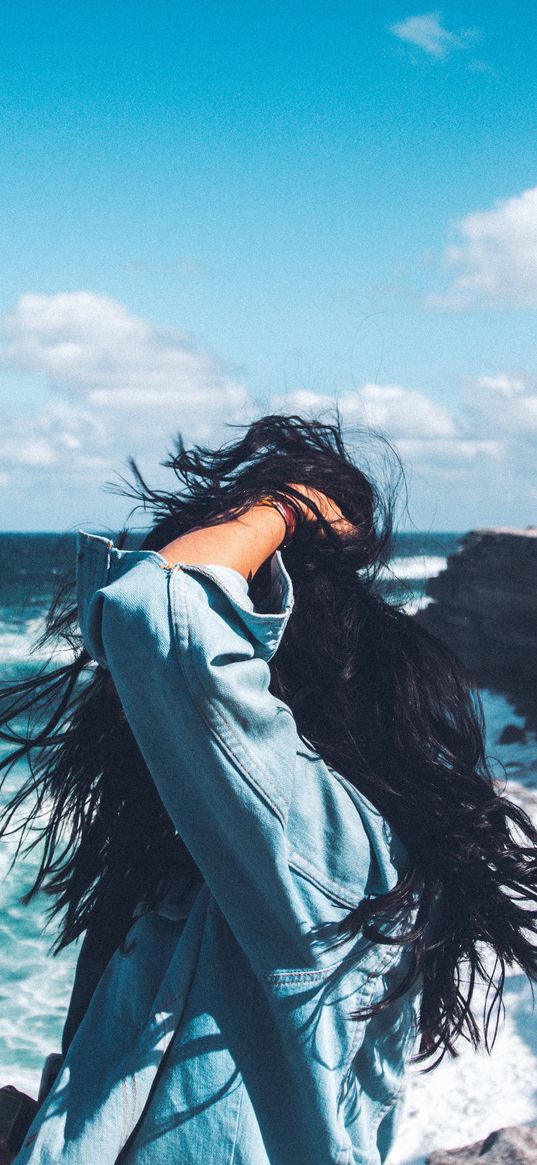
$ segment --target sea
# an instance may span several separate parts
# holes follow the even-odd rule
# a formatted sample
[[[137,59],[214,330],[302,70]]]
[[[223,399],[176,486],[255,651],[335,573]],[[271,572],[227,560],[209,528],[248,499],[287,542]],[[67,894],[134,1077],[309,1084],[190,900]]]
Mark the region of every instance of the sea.
[[[537,1121],[537,1019],[529,983],[513,969],[508,974],[505,996],[505,1014],[492,1054],[463,1045],[457,1059],[446,1059],[432,1073],[424,1074],[416,1067],[410,1069],[401,1123],[388,1165],[423,1165],[425,1155],[437,1148],[452,1148],[477,1141],[501,1126]],[[38,851],[17,854],[16,834],[0,841],[0,1086],[10,1083],[36,1096],[43,1061],[50,1052],[58,1051],[78,952],[73,946],[55,958],[50,954],[55,928],[46,921],[47,901],[39,897],[26,907],[20,900],[32,882],[39,859]],[[10,681],[31,676],[49,655],[36,646],[51,598],[63,578],[74,574],[76,534],[45,533],[0,533],[0,679]],[[505,792],[524,807],[537,823],[537,741],[531,735],[510,744],[499,743],[505,725],[524,726],[501,692],[483,691],[488,751]],[[425,595],[426,581],[445,569],[447,556],[456,552],[464,535],[458,533],[414,533],[397,536],[390,565],[382,581],[386,591],[413,612],[429,601]],[[0,794],[0,805],[10,798],[28,773],[19,762],[7,776]],[[0,756],[10,750],[7,742],[0,739]]]

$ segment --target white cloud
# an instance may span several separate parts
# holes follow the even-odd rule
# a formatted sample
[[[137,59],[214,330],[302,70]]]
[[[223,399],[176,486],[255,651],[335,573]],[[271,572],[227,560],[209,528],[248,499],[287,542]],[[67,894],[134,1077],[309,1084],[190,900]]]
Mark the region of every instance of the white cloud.
[[[359,429],[364,426],[383,432],[393,443],[401,456],[411,484],[410,502],[417,491],[420,498],[420,519],[428,525],[435,510],[445,516],[439,520],[445,528],[460,529],[475,523],[475,504],[487,512],[486,520],[494,522],[496,513],[512,524],[534,520],[537,492],[534,486],[537,455],[537,389],[519,374],[500,371],[495,375],[481,376],[466,384],[463,401],[456,413],[434,401],[425,392],[397,385],[365,385],[355,391],[338,394],[337,405],[350,438],[355,427],[358,449],[363,448]],[[278,406],[319,415],[333,407],[334,400],[304,389],[274,403]]]
[[[395,440],[414,437],[439,438],[451,438],[455,436],[456,427],[453,419],[445,407],[434,402],[423,392],[394,385],[365,384],[356,394],[344,394],[341,403],[343,411],[349,413],[355,404],[355,411],[362,411],[367,422],[372,427],[388,431]]]
[[[527,387],[523,379],[503,372],[493,376],[484,375],[479,377],[476,382],[479,387],[497,394],[504,397],[511,398],[526,393]]]
[[[498,458],[502,456],[504,448],[502,441],[475,439],[463,436],[452,440],[404,439],[397,441],[397,446],[402,458],[430,466],[458,466],[467,464],[482,458]]]
[[[400,22],[390,25],[390,31],[399,39],[420,48],[430,55],[440,58],[444,57],[452,50],[463,46],[468,33],[461,35],[453,33],[443,26],[438,12],[432,12],[409,17]]]
[[[29,418],[14,410],[4,418],[0,431],[0,464],[16,494],[34,499],[37,486],[41,507],[62,514],[68,509],[67,496],[92,498],[88,512],[104,510],[99,494],[104,482],[117,479],[131,453],[151,480],[162,483],[163,473],[158,467],[180,431],[187,443],[224,440],[224,422],[242,423],[247,417],[251,402],[248,390],[225,366],[178,329],[160,328],[132,314],[116,300],[83,291],[49,296],[24,294],[4,321],[4,339],[0,349],[0,371],[9,382],[9,373],[37,376],[49,390],[47,406]],[[106,512],[125,513],[125,503],[107,499]],[[28,504],[32,517],[35,509],[33,500]]]
[[[21,434],[19,438],[12,436],[0,441],[0,457],[4,464],[15,464],[36,467],[53,465],[57,460],[57,452],[50,443],[37,437],[26,437]]]
[[[406,438],[453,438],[456,433],[455,422],[446,407],[432,401],[424,392],[395,385],[382,385],[367,383],[359,389],[340,393],[337,398],[338,407],[344,423],[362,425],[384,431],[394,440]],[[315,393],[310,390],[301,389],[285,397],[277,398],[273,403],[275,408],[292,408],[298,411],[311,411],[317,414],[323,410],[329,410],[334,403],[333,398]]]
[[[0,438],[0,460],[4,466],[27,466],[35,470],[59,464],[63,472],[71,464],[76,465],[79,460],[79,450],[103,448],[107,445],[107,428],[87,411],[75,408],[65,402],[57,401],[48,405],[43,412],[32,417],[4,416]]]
[[[116,300],[85,291],[48,296],[24,294],[4,322],[5,341],[0,352],[0,368],[41,374],[58,392],[88,399],[91,404],[109,408],[176,408],[178,413],[214,404],[236,410],[246,401],[246,390],[212,357],[198,347],[179,329],[160,328],[130,313]]]
[[[428,304],[454,310],[463,310],[478,307],[516,307],[531,308],[537,306],[537,186],[507,199],[498,201],[492,209],[468,214],[459,221],[457,228],[461,240],[446,247],[444,255],[445,267],[454,274],[447,292],[429,295]]]
[[[504,438],[516,437],[518,443],[529,441],[534,443],[537,436],[537,389],[519,377],[502,373],[494,377],[488,376],[481,376],[468,386],[467,395],[474,410],[477,414],[482,431],[497,433],[501,432]],[[537,442],[535,452],[537,457]]]

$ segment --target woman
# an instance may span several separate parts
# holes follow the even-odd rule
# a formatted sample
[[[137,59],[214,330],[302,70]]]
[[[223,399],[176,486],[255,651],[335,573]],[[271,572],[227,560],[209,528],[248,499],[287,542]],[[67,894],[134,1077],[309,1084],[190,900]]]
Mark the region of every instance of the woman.
[[[505,965],[516,962],[535,980],[536,832],[525,814],[495,791],[485,761],[478,708],[458,665],[442,645],[374,591],[375,575],[389,553],[390,510],[346,451],[339,425],[271,415],[252,424],[243,438],[216,451],[182,448],[171,461],[180,488],[170,493],[149,490],[135,467],[136,496],[153,509],[154,525],[141,551],[123,550],[102,537],[79,535],[78,618],[83,642],[73,662],[10,690],[8,717],[36,707],[41,724],[18,748],[34,759],[32,778],[10,806],[7,816],[32,799],[27,825],[49,804],[42,864],[30,896],[44,887],[63,916],[58,950],[85,933],[65,1034],[61,1069],[16,1159],[18,1165],[56,1162],[143,1165],[318,1165],[383,1162],[393,1141],[405,1065],[412,1053],[432,1066],[464,1035],[477,1044],[481,1030],[470,1005],[478,976],[491,987],[484,1036],[498,1015]],[[74,612],[54,610],[49,629],[72,637]],[[494,971],[483,958],[487,947],[495,959]]]

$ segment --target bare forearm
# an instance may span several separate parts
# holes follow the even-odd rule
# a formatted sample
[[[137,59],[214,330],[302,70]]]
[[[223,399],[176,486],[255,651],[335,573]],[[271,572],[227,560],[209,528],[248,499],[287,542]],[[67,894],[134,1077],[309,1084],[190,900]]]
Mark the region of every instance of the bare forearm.
[[[192,564],[217,564],[231,567],[240,573],[249,581],[265,561],[282,545],[287,533],[286,521],[276,508],[264,503],[254,504],[242,517],[214,526],[193,530],[163,547],[161,553],[170,564],[181,562]],[[336,503],[320,491],[301,484],[297,486],[293,483],[291,488],[299,493],[298,505],[305,521],[312,521],[312,510],[302,502],[302,498],[313,501],[324,517],[339,534],[356,533],[355,529],[344,517]]]
[[[160,552],[171,565],[178,562],[193,564],[215,564],[228,566],[236,570],[249,581],[261,566],[283,542],[286,532],[285,521],[277,510],[265,504],[253,505],[242,517],[214,526],[194,530],[165,545]]]

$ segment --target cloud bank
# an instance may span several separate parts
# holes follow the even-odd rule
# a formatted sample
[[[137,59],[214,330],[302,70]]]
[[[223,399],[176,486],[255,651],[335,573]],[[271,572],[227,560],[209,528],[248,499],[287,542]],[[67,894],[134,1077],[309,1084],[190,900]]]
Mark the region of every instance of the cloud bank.
[[[57,503],[63,516],[72,505],[71,522],[79,519],[81,498],[88,514],[95,505],[95,522],[111,507],[98,493],[102,484],[124,468],[127,455],[133,453],[154,483],[158,466],[180,430],[186,442],[221,443],[234,435],[225,425],[246,423],[259,414],[248,387],[219,360],[178,329],[161,328],[133,314],[116,300],[85,291],[47,296],[24,294],[4,321],[4,341],[0,349],[0,370],[4,376],[27,374],[39,379],[48,389],[48,403],[30,417],[11,407],[0,419],[0,480],[5,496],[27,497],[30,512],[39,501],[44,515],[39,524],[54,528]],[[534,463],[537,452],[537,390],[528,378],[502,369],[493,375],[475,377],[467,383],[465,405],[457,410],[412,385],[367,383],[329,398],[308,388],[267,400],[262,411],[296,412],[323,418],[337,404],[352,448],[353,430],[380,430],[393,442],[413,475],[422,482],[423,496],[462,505],[471,513],[474,497],[490,498],[490,509],[506,504],[532,515],[537,508]],[[469,520],[462,518],[450,526],[461,529]]]
[[[382,432],[391,440],[402,459],[410,485],[410,513],[420,525],[440,529],[460,530],[484,523],[475,512],[487,513],[485,523],[523,525],[537,522],[537,482],[534,469],[537,456],[537,382],[504,371],[495,375],[470,378],[465,386],[463,406],[456,413],[432,400],[426,392],[404,386],[367,384],[356,390],[338,394],[338,407],[348,434],[352,435],[353,428],[366,426]],[[333,403],[327,396],[303,391],[278,399],[277,406],[319,415]]]
[[[32,374],[45,382],[51,394],[49,405],[32,417],[22,417],[15,412],[4,416],[0,439],[0,459],[4,469],[17,466],[36,470],[59,466],[63,476],[105,475],[124,462],[129,453],[159,463],[180,427],[186,440],[205,440],[225,420],[240,421],[249,398],[246,389],[223,365],[178,329],[162,329],[133,314],[116,300],[85,291],[48,296],[24,294],[3,322],[4,341],[0,349],[0,373]]]
[[[180,329],[159,328],[132,314],[116,300],[85,291],[48,296],[24,294],[4,322],[5,341],[0,356],[0,368],[41,374],[47,378],[52,388],[73,398],[82,398],[92,405],[115,409],[161,408],[176,404],[184,411],[219,402],[224,407],[237,408],[244,402],[244,390],[209,355],[197,348]]]

